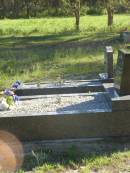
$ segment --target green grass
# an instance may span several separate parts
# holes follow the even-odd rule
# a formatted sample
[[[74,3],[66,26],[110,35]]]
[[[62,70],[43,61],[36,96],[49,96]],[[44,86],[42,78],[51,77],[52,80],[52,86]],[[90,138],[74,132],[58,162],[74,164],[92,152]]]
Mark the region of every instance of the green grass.
[[[52,152],[51,150],[45,151],[40,150],[42,151],[35,152],[34,151],[32,155],[26,157],[25,160],[24,170],[30,170],[34,173],[85,173],[120,173],[129,172],[130,170],[130,164],[129,166],[130,160],[130,151],[125,149],[120,151],[119,150],[115,151],[109,150],[109,149],[105,152],[99,153],[101,152],[94,153],[84,154],[75,147],[73,146],[66,151],[60,154]],[[24,171],[18,171],[18,173],[24,173]]]
[[[101,54],[96,52],[92,54],[88,54],[88,52],[86,57],[86,51],[82,51],[84,50],[79,48],[75,53],[75,49],[68,50],[60,50],[60,53],[57,49],[53,52],[44,52],[42,48],[34,48],[36,49],[31,49],[23,50],[19,52],[19,50],[17,50],[12,53],[12,51],[6,51],[6,56],[11,58],[4,58],[5,52],[2,54],[4,54],[2,59],[2,56],[0,59],[0,65],[2,80],[0,80],[0,85],[3,86],[5,85],[5,81],[10,85],[11,83],[17,79],[23,80],[26,81],[33,81],[38,79],[36,78],[43,79],[55,79],[60,77],[65,79],[68,75],[69,76],[73,78],[73,75],[86,75],[92,77],[92,73],[94,74],[93,79],[99,72],[103,71],[103,59],[101,59]],[[3,51],[1,51],[0,56],[1,56]],[[50,49],[47,50],[50,51]]]
[[[12,36],[21,35],[25,36],[32,35],[42,35],[57,34],[66,33],[74,31],[75,26],[74,28],[75,19],[71,17],[61,18],[58,17],[54,18],[34,19],[27,20],[29,19],[10,20],[4,20],[0,21],[0,35],[14,35]],[[108,31],[107,24],[107,16],[105,15],[103,16],[89,16],[81,17],[80,32],[81,36],[83,33],[90,32],[101,32]],[[130,28],[129,23],[130,15],[115,15],[113,29],[115,31],[125,28],[126,26]]]
[[[103,65],[104,57],[103,53],[105,45],[110,45],[114,46],[115,51],[120,47],[125,45],[119,41],[119,32],[127,26],[129,25],[129,15],[116,15],[115,18],[113,27],[111,29],[106,26],[107,16],[103,16],[91,16],[81,17],[81,21],[80,32],[76,32],[74,29],[74,18],[55,18],[33,19],[27,20],[23,19],[15,20],[8,20],[8,19],[0,21],[0,66],[0,88],[9,87],[14,81],[18,79],[24,82],[39,80],[55,80],[61,78],[68,79],[79,78],[84,77],[85,79],[96,78],[99,72],[104,72],[104,63]],[[117,55],[116,53],[115,53],[115,60]]]

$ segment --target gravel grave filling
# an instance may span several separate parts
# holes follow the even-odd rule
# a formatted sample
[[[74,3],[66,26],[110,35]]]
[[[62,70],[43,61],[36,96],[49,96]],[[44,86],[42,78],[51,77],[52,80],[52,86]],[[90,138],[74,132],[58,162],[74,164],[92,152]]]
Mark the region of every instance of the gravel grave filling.
[[[6,116],[14,115],[20,113],[25,115],[26,117],[26,114],[43,113],[54,112],[58,113],[71,112],[103,112],[110,111],[110,108],[108,103],[106,99],[104,94],[100,93],[101,94],[95,94],[91,95],[85,94],[81,94],[63,95],[56,95],[44,96],[34,99],[21,100],[17,106],[14,109],[6,111],[2,111],[0,112],[0,116],[8,115]]]

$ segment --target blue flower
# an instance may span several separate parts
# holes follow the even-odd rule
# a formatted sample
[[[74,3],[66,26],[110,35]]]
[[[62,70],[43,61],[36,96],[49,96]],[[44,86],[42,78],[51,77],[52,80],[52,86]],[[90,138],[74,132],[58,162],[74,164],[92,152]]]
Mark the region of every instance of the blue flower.
[[[5,89],[4,94],[4,95],[9,96],[13,96],[14,94],[14,92],[8,89]]]
[[[21,85],[21,81],[17,80],[12,86],[12,88],[16,89]]]
[[[19,85],[21,85],[21,81],[17,80],[16,83]]]
[[[19,97],[17,95],[13,95],[13,99],[15,103],[19,101]]]
[[[12,88],[16,89],[20,86],[19,85],[18,83],[14,83],[12,86]]]

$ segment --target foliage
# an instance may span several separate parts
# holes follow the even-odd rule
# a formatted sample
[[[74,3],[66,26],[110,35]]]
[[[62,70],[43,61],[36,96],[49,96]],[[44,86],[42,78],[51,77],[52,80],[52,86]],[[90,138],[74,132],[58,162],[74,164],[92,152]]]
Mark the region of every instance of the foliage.
[[[34,0],[11,0],[0,0],[0,17],[3,18],[18,18],[23,17],[21,18],[37,17],[42,16],[40,17],[47,16],[71,16],[73,13],[71,6],[73,1],[74,4],[77,0]],[[104,8],[108,7],[108,5],[114,8],[116,8],[116,11],[120,10],[120,7],[128,8],[129,4],[128,6],[129,1],[127,0],[119,0],[121,1],[115,0],[80,0],[81,8],[81,14],[85,14],[82,10],[88,11],[87,10],[89,7],[95,9],[96,15],[97,13],[97,8],[99,8],[99,11],[102,7]]]
[[[90,15],[102,15],[106,12],[103,11],[105,10],[101,8],[91,7],[87,10],[87,14]]]
[[[6,101],[9,106],[12,106],[14,104],[13,97],[11,96],[6,96]]]
[[[69,16],[74,15],[75,17],[75,28],[78,32],[80,29],[80,16],[81,14],[85,14],[83,10],[87,10],[89,6],[88,14],[102,14],[103,10],[106,9],[108,16],[108,26],[112,26],[113,22],[113,14],[116,7],[116,11],[118,11],[117,9],[121,7],[119,6],[123,6],[126,8],[129,4],[129,0],[118,0],[91,0],[22,0],[24,1],[18,0],[11,0],[13,1],[7,0],[0,0],[0,17],[3,18],[17,18],[21,17],[25,18],[36,17],[43,17],[44,15],[49,16]]]
[[[108,26],[112,26],[113,24],[113,17],[115,9],[118,10],[116,9],[121,7],[120,6],[124,5],[125,7],[129,5],[130,5],[129,2],[130,4],[129,0],[94,0],[88,1],[90,0],[86,1],[88,2],[89,6],[94,6],[92,5],[99,7],[97,8],[101,8],[101,7],[106,9],[108,16]]]

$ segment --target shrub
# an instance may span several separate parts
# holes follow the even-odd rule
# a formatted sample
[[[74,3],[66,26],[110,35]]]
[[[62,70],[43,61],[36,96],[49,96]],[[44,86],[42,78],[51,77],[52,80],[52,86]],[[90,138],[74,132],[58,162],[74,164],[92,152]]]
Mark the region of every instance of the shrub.
[[[88,15],[103,15],[104,13],[104,9],[100,8],[92,7],[88,9],[87,12]]]

